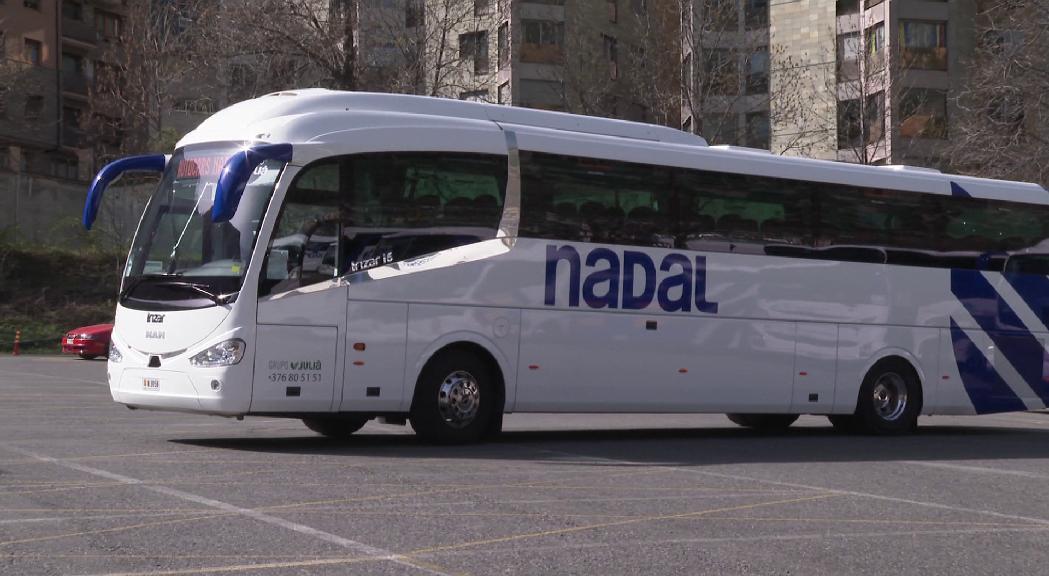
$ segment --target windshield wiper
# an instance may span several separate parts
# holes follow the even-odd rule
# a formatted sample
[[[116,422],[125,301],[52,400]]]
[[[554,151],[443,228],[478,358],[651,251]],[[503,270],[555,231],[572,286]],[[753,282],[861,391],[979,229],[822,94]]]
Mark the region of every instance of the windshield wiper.
[[[165,274],[163,275],[145,275],[136,277],[130,280],[125,288],[121,293],[119,297],[122,303],[130,294],[143,280],[150,279],[152,285],[162,286],[186,290],[194,292],[204,296],[218,305],[228,304],[236,292],[229,294],[216,294],[206,289],[203,285],[195,283],[175,280],[163,280],[164,277],[180,276],[180,274]]]
[[[229,300],[232,294],[227,294],[223,295],[214,293],[204,288],[202,285],[194,283],[181,281],[165,281],[155,283],[159,285],[192,291],[207,297],[215,303],[219,305],[226,304]]]

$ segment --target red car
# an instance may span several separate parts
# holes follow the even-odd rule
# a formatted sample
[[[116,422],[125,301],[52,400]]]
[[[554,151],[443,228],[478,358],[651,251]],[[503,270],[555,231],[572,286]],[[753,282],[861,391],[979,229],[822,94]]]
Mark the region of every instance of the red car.
[[[106,356],[108,352],[113,324],[99,324],[78,328],[70,331],[62,338],[62,353],[78,354],[82,359],[93,359],[100,356]]]

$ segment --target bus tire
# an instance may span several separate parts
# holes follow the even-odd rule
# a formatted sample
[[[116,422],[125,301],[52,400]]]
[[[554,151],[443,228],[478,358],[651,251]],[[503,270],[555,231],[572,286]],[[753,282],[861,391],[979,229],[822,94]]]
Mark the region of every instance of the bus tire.
[[[497,397],[495,377],[489,364],[468,349],[451,348],[440,353],[428,362],[418,379],[409,417],[411,426],[424,441],[440,444],[457,444],[477,442],[491,429]]]
[[[856,423],[861,432],[876,435],[899,435],[912,433],[916,429],[922,403],[922,391],[920,382],[915,371],[909,363],[899,358],[889,358],[876,363],[866,375],[860,389],[855,416]]]
[[[362,428],[371,419],[363,415],[339,415],[337,416],[327,416],[301,419],[308,429],[330,438],[345,439]]]
[[[836,431],[844,433],[855,433],[857,430],[857,417],[853,414],[836,414],[832,415],[828,415],[827,417],[830,423]]]
[[[727,414],[728,419],[739,426],[767,432],[780,432],[785,430],[799,418],[799,415],[791,414]]]

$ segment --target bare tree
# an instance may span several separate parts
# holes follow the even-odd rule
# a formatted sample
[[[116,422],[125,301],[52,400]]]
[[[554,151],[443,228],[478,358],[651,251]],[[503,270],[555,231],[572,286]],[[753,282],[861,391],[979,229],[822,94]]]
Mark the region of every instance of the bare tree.
[[[1049,54],[1049,6],[1042,2],[1020,2],[1004,0],[989,0],[980,3],[976,20],[978,42],[972,61],[966,63],[970,76],[955,101],[960,112],[951,124],[950,158],[953,169],[987,177],[1033,181],[1049,187]]]
[[[764,148],[771,147],[771,127],[779,125],[811,126],[812,109],[806,99],[804,69],[780,46],[770,46],[768,7],[734,0],[681,0],[681,40],[682,46],[681,89],[683,128],[702,135],[715,144],[739,144]],[[804,151],[808,143],[803,133],[797,133],[777,144],[777,153]],[[775,87],[770,83],[775,77]]]
[[[886,40],[885,23],[866,26],[860,14],[861,24],[858,31],[838,35],[833,77],[826,78],[827,89],[821,93],[832,96],[837,111],[836,129],[839,158],[852,163],[871,164],[885,159],[889,152],[889,140],[886,127],[886,102],[892,101],[891,94],[899,82],[897,74],[890,70],[896,61]]]

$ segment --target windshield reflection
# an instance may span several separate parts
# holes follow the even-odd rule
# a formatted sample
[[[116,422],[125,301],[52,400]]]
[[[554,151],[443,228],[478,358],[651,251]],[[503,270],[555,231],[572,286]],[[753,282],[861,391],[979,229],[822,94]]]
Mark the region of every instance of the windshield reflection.
[[[265,209],[283,167],[280,161],[265,161],[253,171],[235,214],[228,222],[213,223],[212,214],[217,181],[225,162],[241,148],[237,146],[210,146],[178,150],[172,158],[160,184],[150,200],[137,233],[127,265],[120,300],[125,306],[141,309],[180,309],[206,307],[230,302],[240,289],[251,255]]]

